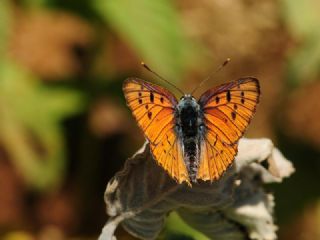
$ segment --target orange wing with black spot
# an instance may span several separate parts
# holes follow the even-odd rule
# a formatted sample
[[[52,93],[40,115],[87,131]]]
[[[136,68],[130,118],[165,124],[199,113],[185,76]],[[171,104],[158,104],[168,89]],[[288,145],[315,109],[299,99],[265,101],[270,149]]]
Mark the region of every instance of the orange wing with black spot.
[[[205,92],[199,99],[199,103],[203,113],[205,131],[201,144],[200,163],[197,175],[198,179],[213,181],[220,178],[221,176],[234,160],[236,153],[237,155],[238,141],[243,135],[250,122],[259,101],[260,91],[259,83],[257,79],[250,77],[242,78],[236,81],[221,85]]]
[[[151,151],[156,162],[166,170],[170,176],[180,183],[185,181],[190,184],[188,173],[183,158],[182,145],[175,132],[175,106],[177,105],[177,101],[174,95],[164,88],[148,82],[135,78],[130,78],[124,81],[123,89],[127,103],[133,114],[139,126],[142,130],[145,136],[149,142]]]

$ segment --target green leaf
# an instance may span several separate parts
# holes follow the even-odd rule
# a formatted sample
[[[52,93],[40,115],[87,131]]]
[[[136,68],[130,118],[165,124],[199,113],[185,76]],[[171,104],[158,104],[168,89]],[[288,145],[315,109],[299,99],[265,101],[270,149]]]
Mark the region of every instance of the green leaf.
[[[0,138],[0,139],[14,165],[25,179],[28,184],[38,189],[49,189],[57,185],[61,179],[64,172],[65,156],[64,141],[60,124],[61,120],[69,116],[82,110],[84,99],[78,92],[65,89],[50,89],[45,86],[31,74],[9,62],[0,65]]]
[[[161,239],[167,239],[171,237],[169,236],[176,235],[186,236],[190,237],[195,240],[208,240],[210,239],[203,234],[193,228],[183,221],[179,215],[175,212],[171,212],[166,221],[165,228],[164,232],[160,238]]]
[[[319,69],[320,65],[320,31],[318,36],[310,36],[306,38],[302,46],[294,51],[289,58],[288,65],[288,78],[290,82],[293,86],[301,84],[302,82],[314,80],[320,73]]]
[[[137,0],[133,1],[129,0],[96,0],[93,2],[94,6],[101,15],[122,37],[137,53],[142,59],[149,64],[159,72],[165,76],[174,79],[178,79],[181,75],[186,64],[186,56],[188,49],[188,43],[183,34],[182,26],[179,23],[177,13],[173,6],[171,1],[165,0],[154,1],[146,0]]]

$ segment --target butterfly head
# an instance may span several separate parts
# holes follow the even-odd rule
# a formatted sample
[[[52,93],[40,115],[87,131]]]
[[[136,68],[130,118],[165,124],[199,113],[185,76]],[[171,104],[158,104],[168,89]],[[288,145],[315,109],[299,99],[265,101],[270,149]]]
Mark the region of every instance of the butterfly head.
[[[180,113],[183,109],[188,109],[192,108],[194,112],[199,110],[199,104],[198,104],[196,99],[190,94],[184,94],[180,99],[180,100],[177,106]]]
[[[180,99],[179,103],[178,104],[178,109],[182,110],[180,109],[187,107],[188,107],[188,106],[193,108],[196,109],[198,108],[198,104],[196,99],[190,94],[184,94]]]
[[[186,101],[196,101],[196,99],[190,94],[185,94],[180,98],[180,102],[181,100]]]

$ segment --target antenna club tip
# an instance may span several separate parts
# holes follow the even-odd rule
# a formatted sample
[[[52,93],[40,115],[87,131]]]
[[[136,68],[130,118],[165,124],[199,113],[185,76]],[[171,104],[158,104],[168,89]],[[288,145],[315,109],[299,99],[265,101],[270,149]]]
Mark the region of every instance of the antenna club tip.
[[[222,63],[222,67],[223,67],[228,64],[231,60],[230,58],[227,58],[223,64]]]
[[[142,61],[141,60],[141,65],[149,71],[152,72],[152,70],[147,66],[149,65],[147,65]]]

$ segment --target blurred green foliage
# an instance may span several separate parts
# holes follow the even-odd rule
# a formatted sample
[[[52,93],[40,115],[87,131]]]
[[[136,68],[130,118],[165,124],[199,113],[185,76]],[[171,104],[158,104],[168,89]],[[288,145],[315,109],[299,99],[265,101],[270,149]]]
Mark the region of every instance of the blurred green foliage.
[[[142,60],[153,66],[156,66],[157,70],[167,77],[175,81],[180,80],[191,56],[196,56],[191,44],[184,34],[183,27],[179,20],[180,19],[172,1],[166,0],[157,1],[139,0],[134,1],[128,0],[104,0],[80,1],[79,4],[86,7],[90,14],[71,3],[51,0],[25,0],[26,5],[33,7],[55,7],[71,9],[79,14],[81,14],[85,17],[90,16],[99,16],[100,20],[118,34],[126,44],[132,48]]]
[[[5,54],[7,46],[7,42],[10,26],[11,26],[10,21],[10,9],[9,0],[4,0],[1,2],[0,13],[0,64],[3,59],[4,59],[6,54]]]
[[[5,0],[1,2],[0,15],[0,48],[2,60],[0,67],[0,112],[1,116],[0,127],[2,132],[0,139],[14,164],[18,170],[25,178],[27,183],[38,189],[47,189],[61,182],[66,163],[65,146],[61,124],[62,120],[84,110],[89,103],[86,94],[89,98],[90,93],[84,90],[80,92],[71,88],[78,88],[76,83],[66,88],[65,86],[57,87],[46,86],[39,78],[27,70],[8,59],[5,53],[9,32],[12,28],[9,24],[11,20],[12,2]],[[135,1],[121,0],[96,0],[85,3],[90,5],[95,15],[99,16],[106,26],[110,26],[139,56],[152,65],[157,66],[158,71],[173,79],[180,78],[187,63],[186,55],[192,53],[188,48],[188,42],[184,36],[182,27],[178,20],[178,16],[171,1],[157,1],[139,0]],[[40,10],[57,6],[62,7],[65,3],[68,7],[71,3],[47,0],[24,0],[23,5],[28,10]]]
[[[60,182],[64,173],[65,157],[65,146],[61,126],[61,120],[84,109],[84,98],[80,93],[74,90],[59,88],[61,89],[50,88],[41,83],[38,78],[9,59],[6,53],[7,42],[9,37],[11,10],[9,1],[3,0],[0,10],[0,99],[0,141],[12,162],[20,174],[24,177],[27,184],[37,189],[50,190]]]
[[[295,0],[296,1],[288,0],[282,0],[282,5],[283,17],[296,42],[296,46],[292,50],[288,59],[288,80],[291,85],[297,85],[307,80],[314,80],[319,73],[320,61],[320,16],[319,12],[320,6],[320,2],[316,0],[307,0],[303,1]]]
[[[188,43],[186,39],[183,35],[182,25],[178,21],[178,15],[173,6],[172,1],[166,0],[159,1],[139,0],[134,1],[128,0],[94,0],[93,4],[95,8],[112,28],[121,35],[123,40],[137,52],[137,54],[143,58],[143,60],[156,67],[162,73],[172,79],[178,79],[182,74],[186,65],[188,48]]]
[[[1,132],[0,139],[14,164],[22,175],[25,177],[26,182],[37,188],[41,189],[53,187],[60,181],[64,171],[65,159],[65,146],[60,125],[61,120],[83,109],[84,100],[80,93],[73,90],[49,88],[45,86],[34,76],[11,62],[3,62],[0,66],[0,130]]]

